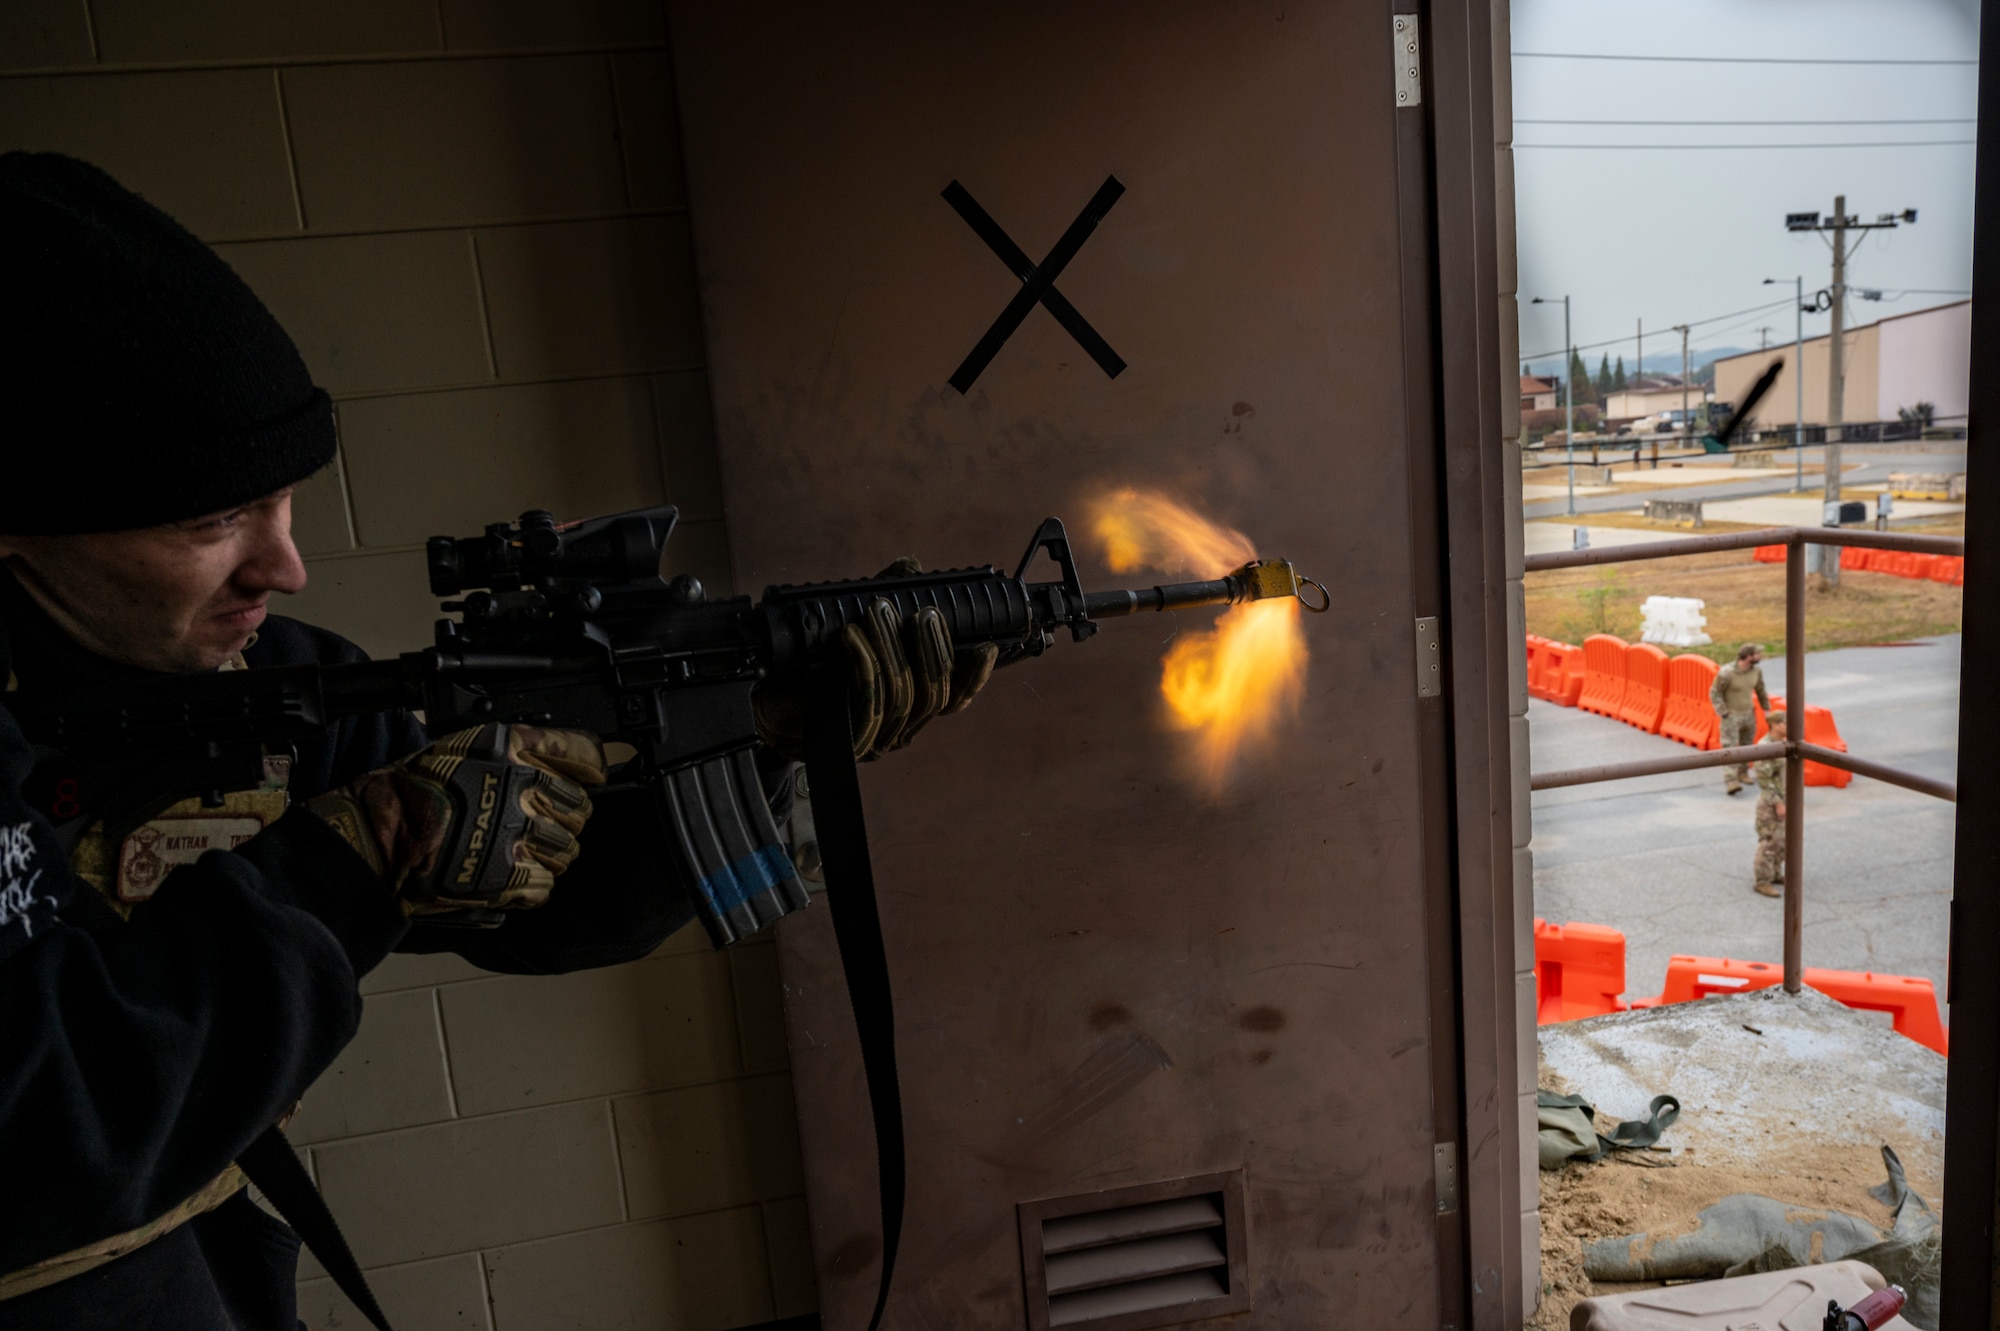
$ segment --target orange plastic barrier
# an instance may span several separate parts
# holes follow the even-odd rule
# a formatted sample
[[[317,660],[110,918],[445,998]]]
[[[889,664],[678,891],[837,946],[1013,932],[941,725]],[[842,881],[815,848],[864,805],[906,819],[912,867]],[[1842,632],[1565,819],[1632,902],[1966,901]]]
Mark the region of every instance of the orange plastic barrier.
[[[1568,707],[1576,707],[1585,681],[1585,651],[1580,647],[1558,642],[1550,642],[1550,664],[1544,679],[1547,700]]]
[[[1801,974],[1804,983],[1851,1008],[1891,1013],[1894,1030],[1942,1055],[1948,1054],[1948,1037],[1939,1017],[1934,987],[1928,979],[1808,967]],[[1671,958],[1661,995],[1631,1001],[1632,1008],[1645,1008],[1770,987],[1783,982],[1783,968],[1775,963],[1748,962],[1725,958],[1676,955]]]
[[[1799,737],[1806,742],[1844,753],[1849,751],[1847,744],[1839,734],[1830,708],[1808,704],[1805,710],[1805,734]],[[1814,761],[1807,761],[1804,766],[1804,783],[1809,786],[1829,786],[1843,789],[1851,782],[1853,773]],[[1761,709],[1757,718],[1756,741],[1761,742],[1769,729]],[[1772,701],[1775,710],[1786,710],[1784,697],[1773,694]]]
[[[1627,1010],[1624,1000],[1626,939],[1622,932],[1604,926],[1574,922],[1557,927],[1538,917],[1534,922],[1535,964],[1538,1025]]]
[[[1754,551],[1754,558],[1756,562],[1774,563],[1785,563],[1787,556],[1787,545],[1757,546]]]
[[[1853,546],[1846,546],[1841,549],[1840,567],[1844,570],[1861,571],[1869,568],[1869,557],[1876,552]]]
[[[1584,710],[1616,719],[1620,717],[1626,684],[1627,644],[1615,635],[1595,634],[1586,638],[1582,646],[1585,662],[1583,681],[1577,705]]]
[[[1657,733],[1660,728],[1666,691],[1668,658],[1664,651],[1649,642],[1628,646],[1626,661],[1626,687],[1617,718],[1648,733]]]
[[[1667,692],[1658,734],[1702,750],[1719,749],[1719,720],[1710,702],[1709,693],[1718,670],[1714,662],[1695,654],[1683,654],[1670,659],[1667,665]]]
[[[1676,954],[1670,958],[1662,993],[1657,996],[1632,1000],[1632,1008],[1646,1008],[1701,999],[1714,995],[1759,989],[1782,983],[1783,967],[1773,963],[1739,961],[1731,959]]]
[[[1849,1007],[1891,1013],[1894,1030],[1942,1055],[1948,1055],[1948,1036],[1940,1018],[1933,984],[1928,979],[1807,967],[1801,974],[1804,983]]]
[[[1554,642],[1538,635],[1528,634],[1526,638],[1527,686],[1531,697],[1550,699],[1553,694],[1548,683],[1555,664]]]
[[[1931,568],[1930,579],[1937,582],[1953,585],[1963,585],[1964,556],[1935,556]]]

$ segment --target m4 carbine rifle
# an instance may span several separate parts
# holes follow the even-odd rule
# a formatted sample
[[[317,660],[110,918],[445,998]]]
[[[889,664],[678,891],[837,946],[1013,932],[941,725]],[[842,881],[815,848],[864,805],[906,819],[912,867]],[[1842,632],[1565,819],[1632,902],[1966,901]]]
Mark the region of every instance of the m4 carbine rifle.
[[[61,754],[70,804],[102,822],[115,841],[177,799],[257,786],[265,760],[347,716],[400,708],[421,709],[433,735],[496,721],[584,729],[637,752],[613,772],[614,787],[650,785],[687,866],[697,913],[718,948],[755,932],[807,902],[764,795],[753,759],[752,689],[769,674],[810,670],[832,680],[841,658],[841,630],[882,597],[907,618],[924,605],[938,608],[959,651],[995,643],[1003,666],[1044,652],[1063,628],[1080,642],[1111,616],[1296,596],[1314,610],[1327,608],[1327,590],[1280,560],[1258,560],[1216,580],[1086,593],[1062,522],[1046,519],[1012,577],[991,566],[769,588],[762,598],[709,599],[693,576],[660,577],[661,557],[678,512],[664,505],[565,525],[539,510],[470,538],[432,537],[427,548],[430,588],[459,619],[440,619],[432,647],[369,663],[288,666],[175,677],[128,688],[118,697],[43,698],[16,709],[28,738]],[[1031,584],[1025,574],[1045,550],[1061,577]],[[499,924],[498,912],[466,912],[468,923]]]

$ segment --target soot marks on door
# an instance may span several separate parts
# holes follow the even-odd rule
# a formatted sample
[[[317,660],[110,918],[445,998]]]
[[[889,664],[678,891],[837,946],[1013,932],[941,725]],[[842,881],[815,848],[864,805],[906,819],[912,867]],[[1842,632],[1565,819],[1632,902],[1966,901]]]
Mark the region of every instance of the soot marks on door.
[[[1126,368],[1126,363],[1055,287],[1054,282],[1126,189],[1114,176],[1109,176],[1040,264],[1034,264],[956,179],[943,190],[943,197],[1023,284],[948,381],[963,396],[1037,304],[1041,304],[1112,379]]]

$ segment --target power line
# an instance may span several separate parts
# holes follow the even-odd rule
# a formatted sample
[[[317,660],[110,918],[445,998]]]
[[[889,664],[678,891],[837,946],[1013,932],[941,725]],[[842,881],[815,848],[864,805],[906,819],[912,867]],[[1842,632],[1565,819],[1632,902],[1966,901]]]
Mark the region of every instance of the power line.
[[[1693,328],[1737,318],[1747,315],[1755,315],[1773,309],[1790,306],[1793,302],[1791,297],[1745,309],[1697,320],[1687,321],[1685,326]],[[1601,349],[1622,345],[1633,340],[1629,335],[1592,344],[1580,344],[1572,349],[1578,351]],[[1557,349],[1552,351],[1521,356],[1523,362],[1564,354],[1564,349]]]
[[[1647,126],[1844,126],[1976,124],[1974,118],[1922,119],[1844,119],[1788,120],[1765,119],[1751,120],[1679,120],[1661,119],[1639,120],[1579,119],[1530,119],[1516,117],[1513,124]]]
[[[1863,66],[1977,66],[1977,59],[1812,58],[1748,57],[1713,57],[1596,53],[1574,53],[1513,51],[1513,58],[1545,58],[1549,59],[1671,63]]]
[[[1730,333],[1753,323],[1756,319],[1769,312],[1774,306],[1762,306],[1749,311],[1738,312],[1742,317],[1735,323],[1707,330],[1704,337],[1711,339]],[[1910,294],[1935,294],[1965,297],[1972,295],[1971,291],[1952,289],[1909,289],[1885,288],[1883,297],[1885,301],[1895,300]],[[1574,348],[1577,352],[1615,348],[1633,341],[1632,335],[1628,335],[1593,344],[1580,344]],[[1561,349],[1521,357],[1526,362],[1562,356]],[[1709,319],[1693,321],[1687,327],[1694,328],[1734,317],[1725,315]],[[1790,301],[1779,301],[1775,306],[1789,305]]]
[[[1533,143],[1515,142],[1511,147],[1518,149],[1610,150],[1630,151],[1653,150],[1753,150],[1904,148],[1939,146],[1974,146],[1977,140],[1944,140],[1940,141],[1901,141],[1818,143]]]

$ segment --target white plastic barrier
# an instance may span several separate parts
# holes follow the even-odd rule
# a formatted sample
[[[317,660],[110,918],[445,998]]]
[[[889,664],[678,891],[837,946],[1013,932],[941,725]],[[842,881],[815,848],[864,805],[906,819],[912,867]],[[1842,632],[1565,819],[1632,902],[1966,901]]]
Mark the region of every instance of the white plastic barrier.
[[[1656,596],[1649,596],[1642,604],[1642,642],[1675,647],[1692,647],[1709,644],[1712,640],[1704,630],[1706,622],[1704,601],[1698,598]]]

